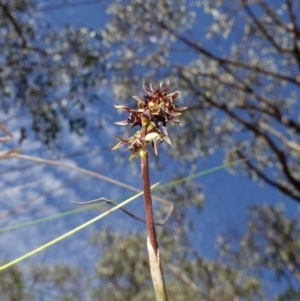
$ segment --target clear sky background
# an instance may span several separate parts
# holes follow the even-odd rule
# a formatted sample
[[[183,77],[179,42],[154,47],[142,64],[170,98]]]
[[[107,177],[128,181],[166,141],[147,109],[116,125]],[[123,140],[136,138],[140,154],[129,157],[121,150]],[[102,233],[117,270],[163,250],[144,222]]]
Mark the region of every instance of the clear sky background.
[[[57,167],[36,164],[28,168],[17,169],[31,163],[12,159],[6,162],[0,161],[1,186],[0,203],[0,228],[78,208],[69,201],[86,201],[103,196],[119,201],[132,194],[130,191],[100,180],[82,175],[76,172]],[[269,186],[261,187],[243,174],[232,175],[226,170],[221,170],[196,179],[195,182],[200,184],[205,194],[205,203],[201,214],[192,212],[197,222],[193,236],[194,243],[204,257],[210,257],[214,254],[218,235],[233,231],[246,229],[246,210],[249,205],[267,203],[274,204],[282,202],[290,215],[299,214],[298,205]],[[96,132],[91,127],[85,136],[81,138],[74,134],[69,134],[66,125],[61,144],[61,150],[53,153],[31,139],[25,140],[21,147],[23,154],[50,158],[89,150],[91,151],[79,156],[70,157],[61,161],[97,172],[139,188],[141,187],[137,159],[135,163],[130,163],[126,160],[117,164],[110,149],[117,141],[111,136],[120,132],[120,128],[112,123],[126,118],[114,109],[113,104],[117,104],[118,100],[112,98],[108,86],[99,88],[99,95],[108,101],[101,108],[90,104],[86,112],[91,124],[96,124],[99,117],[108,121],[105,130]],[[67,262],[92,268],[99,254],[87,245],[87,239],[92,232],[103,227],[111,227],[120,231],[130,232],[142,230],[144,225],[119,212],[116,213],[26,261],[20,264],[25,267],[31,262],[49,263],[56,262]],[[0,239],[1,259],[10,260],[22,255],[75,227],[99,214],[99,210],[88,210],[77,214],[16,230],[3,232]],[[107,18],[105,14],[106,3],[101,1],[97,4],[80,6],[65,9],[45,10],[40,13],[59,27],[67,23],[77,27],[81,26],[98,29],[102,28]],[[152,182],[162,181],[165,183],[170,180],[172,175],[177,174],[188,176],[191,172],[188,165],[176,164],[161,160],[162,171],[151,171]],[[221,150],[207,158],[199,158],[196,173],[223,164],[223,154]],[[26,113],[19,118],[12,118],[7,124],[14,134],[14,140],[4,147],[18,147],[17,143],[19,135],[17,128],[27,121]],[[143,212],[142,198],[130,204],[127,208],[142,216]],[[16,214],[6,217],[5,214],[11,209],[28,201],[32,203]],[[204,25],[208,20],[200,10],[197,22]],[[7,190],[26,183],[32,183],[22,190]],[[38,199],[40,194],[60,187],[55,191]],[[5,120],[10,117],[1,113],[0,119]],[[175,127],[169,130],[172,140],[172,131],[176,131]]]

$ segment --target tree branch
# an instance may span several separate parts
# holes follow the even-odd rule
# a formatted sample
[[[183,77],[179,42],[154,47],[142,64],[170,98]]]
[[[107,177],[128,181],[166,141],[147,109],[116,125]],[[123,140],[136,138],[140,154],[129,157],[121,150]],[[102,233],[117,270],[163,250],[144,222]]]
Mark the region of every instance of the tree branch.
[[[253,66],[248,64],[240,61],[236,61],[229,59],[223,58],[216,55],[206,49],[198,43],[190,40],[186,37],[180,34],[171,28],[165,23],[162,21],[154,20],[160,27],[167,31],[171,34],[175,36],[177,39],[193,49],[211,59],[218,62],[222,67],[229,65],[241,68],[269,76],[295,84],[298,86],[300,85],[300,77],[290,76],[272,71],[263,69],[260,65]]]
[[[285,49],[278,44],[274,39],[268,32],[259,20],[258,20],[254,14],[250,9],[247,3],[246,4],[246,0],[241,0],[243,4],[244,9],[248,15],[265,37],[273,46],[279,53],[290,53],[293,51],[290,49]]]
[[[252,170],[262,179],[268,184],[273,187],[277,189],[286,195],[291,197],[297,201],[300,202],[300,196],[291,191],[291,189],[287,188],[288,187],[282,185],[282,184],[271,179],[267,176],[260,170],[250,162],[249,158],[242,153],[242,152],[238,150],[237,152],[238,156],[242,159],[248,159],[244,161],[246,162],[245,163],[250,170]]]
[[[258,127],[254,124],[244,119],[239,115],[233,112],[233,110],[228,107],[226,103],[219,103],[215,101],[210,97],[208,97],[191,84],[189,80],[182,74],[181,75],[186,81],[190,88],[194,93],[194,94],[203,99],[214,107],[222,111],[232,118],[237,121],[244,126],[257,137],[263,137],[266,141],[273,152],[276,156],[282,167],[283,173],[287,179],[293,186],[296,191],[300,191],[300,184],[299,180],[294,177],[291,172],[287,162],[287,158],[285,153],[280,149],[276,145],[270,137]],[[280,190],[285,192],[285,194],[289,195],[299,201],[300,197],[288,189],[286,188],[280,187]],[[272,182],[260,172],[258,175],[260,175],[262,179],[267,179],[268,183],[273,185],[277,182]]]
[[[7,5],[0,2],[0,9],[1,7],[4,14],[11,22],[17,34],[20,38],[22,42],[22,46],[23,48],[27,48],[26,44],[27,46],[26,40],[23,35],[22,32],[22,31],[19,25],[12,14],[8,6]]]

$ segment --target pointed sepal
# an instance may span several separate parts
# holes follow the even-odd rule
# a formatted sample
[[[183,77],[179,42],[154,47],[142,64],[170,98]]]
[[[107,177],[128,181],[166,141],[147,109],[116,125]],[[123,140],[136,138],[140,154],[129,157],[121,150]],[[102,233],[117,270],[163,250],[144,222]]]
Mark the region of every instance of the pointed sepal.
[[[129,123],[128,119],[125,120],[113,123],[115,124],[123,126],[123,125],[127,125]]]

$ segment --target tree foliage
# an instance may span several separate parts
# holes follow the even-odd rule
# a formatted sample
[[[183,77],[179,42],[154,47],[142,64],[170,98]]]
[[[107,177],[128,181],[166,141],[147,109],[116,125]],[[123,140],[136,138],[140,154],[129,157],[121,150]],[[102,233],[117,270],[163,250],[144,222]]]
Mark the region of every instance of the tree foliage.
[[[186,226],[174,228],[172,222],[166,225],[160,237],[163,264],[165,272],[168,294],[172,300],[182,300],[225,301],[229,300],[252,301],[260,300],[273,301],[291,301],[298,300],[300,296],[300,242],[299,237],[300,219],[287,217],[283,208],[266,205],[262,207],[254,206],[249,209],[247,229],[243,232],[234,232],[218,237],[219,245],[217,255],[210,259],[205,259],[193,246],[196,242],[189,237],[190,228]],[[148,264],[144,233],[134,233],[126,235],[105,229],[96,233],[91,237],[90,242],[102,255],[95,266],[95,270],[87,273],[81,269],[64,265],[44,266],[35,266],[24,276],[18,268],[13,268],[2,274],[0,282],[0,293],[7,301],[20,300],[41,300],[51,291],[52,298],[64,300],[109,300],[120,301],[128,298],[135,301],[144,300],[153,300],[154,296]],[[182,221],[183,225],[188,225],[188,218],[184,217]]]
[[[27,301],[32,300],[33,296],[30,292],[26,291],[24,288],[26,282],[25,278],[23,274],[18,268],[14,267],[10,269],[1,273],[0,284],[0,289],[1,297],[3,301],[19,301],[17,300]]]
[[[174,148],[171,155],[182,160],[195,160],[200,156],[210,154],[221,148],[229,162],[237,158],[245,159],[243,167],[250,176],[274,187],[296,201],[300,201],[299,168],[299,142],[300,126],[298,118],[300,43],[299,1],[284,0],[273,2],[262,0],[253,2],[249,0],[219,1],[120,0],[111,3],[108,8],[108,22],[102,30],[55,26],[44,17],[42,1],[0,1],[1,27],[1,52],[0,76],[1,110],[8,112],[12,110],[17,114],[31,113],[33,129],[41,141],[49,145],[58,138],[61,128],[62,118],[68,118],[71,130],[82,134],[88,118],[77,112],[84,109],[86,101],[95,99],[95,94],[85,93],[109,80],[118,99],[128,101],[141,85],[141,78],[159,83],[162,79],[169,78],[174,88],[182,89],[189,108],[184,117],[183,127],[174,138]]]
[[[298,117],[300,76],[300,40],[299,1],[284,0],[275,2],[242,0],[228,1],[169,1],[165,0],[155,1],[124,0],[111,4],[109,9],[110,19],[104,32],[104,38],[111,43],[111,47],[120,47],[119,57],[114,58],[114,75],[118,84],[115,90],[118,98],[128,99],[140,78],[141,72],[147,72],[146,79],[157,80],[168,77],[174,86],[184,91],[184,98],[189,108],[184,117],[184,125],[174,141],[176,157],[181,159],[194,160],[200,155],[207,155],[219,148],[223,149],[229,161],[239,158],[245,159],[244,168],[252,178],[256,178],[272,186],[297,201],[300,201],[299,168],[299,143],[300,125]]]
[[[24,115],[31,115],[31,120],[22,131],[23,140],[33,129],[38,139],[50,147],[58,140],[61,129],[62,118],[67,119],[71,130],[82,134],[87,121],[80,112],[84,109],[86,102],[98,99],[96,94],[91,92],[103,83],[105,70],[104,63],[106,54],[102,45],[102,38],[99,31],[86,28],[77,28],[67,25],[62,28],[56,26],[46,17],[41,8],[41,2],[30,0],[20,0],[6,1],[2,0],[0,4],[0,25],[1,29],[0,40],[1,49],[0,60],[0,108],[2,112],[10,113],[17,118]]]

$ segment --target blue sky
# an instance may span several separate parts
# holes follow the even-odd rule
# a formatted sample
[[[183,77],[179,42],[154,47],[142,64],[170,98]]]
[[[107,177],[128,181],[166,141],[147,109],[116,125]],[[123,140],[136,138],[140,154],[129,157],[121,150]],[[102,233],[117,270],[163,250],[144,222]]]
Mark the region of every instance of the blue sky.
[[[81,175],[73,171],[51,166],[37,165],[21,171],[7,172],[8,169],[22,166],[29,163],[13,159],[6,162],[1,161],[0,173],[2,174],[1,191],[26,183],[39,181],[24,189],[8,193],[0,196],[1,207],[0,215],[48,190],[60,186],[69,181],[74,181],[73,185],[68,186],[35,201],[27,208],[9,218],[0,221],[0,228],[76,208],[70,201],[85,201],[104,196],[111,199],[121,199],[125,196],[131,195],[131,192],[111,184]],[[299,213],[297,204],[280,194],[275,190],[266,186],[262,188],[242,174],[232,175],[227,170],[221,170],[194,180],[200,183],[205,194],[205,204],[201,214],[190,213],[195,216],[197,226],[193,234],[193,240],[195,245],[205,257],[210,258],[215,251],[217,237],[233,229],[244,229],[246,225],[246,207],[254,203],[262,204],[264,201],[273,204],[283,201],[290,215]],[[91,104],[86,108],[89,119],[94,122],[105,114],[108,120],[106,130],[98,134],[96,139],[91,133],[81,138],[73,134],[68,133],[66,124],[62,142],[62,151],[68,154],[88,149],[97,149],[90,155],[85,155],[69,158],[62,162],[92,170],[139,188],[141,184],[138,172],[126,159],[121,165],[114,162],[114,154],[108,149],[117,142],[112,136],[120,131],[119,127],[111,122],[125,119],[124,115],[119,115],[112,105],[118,102],[112,99],[106,107],[96,108]],[[66,261],[73,264],[82,264],[88,267],[94,267],[94,261],[99,255],[86,245],[86,240],[93,231],[105,227],[112,227],[118,230],[134,231],[145,226],[117,211],[109,217],[22,263],[21,266],[25,267],[31,262],[48,263]],[[0,260],[4,259],[14,259],[60,235],[99,214],[98,210],[89,210],[82,213],[22,229],[1,233],[0,247],[2,252]],[[47,12],[47,18],[58,26],[68,23],[78,26],[101,27],[106,18],[102,3],[92,5],[76,7],[65,10],[56,10]],[[152,182],[170,180],[174,171],[188,176],[190,172],[186,167],[181,165],[175,171],[173,163],[160,172],[151,170]],[[39,143],[27,139],[22,146],[22,153],[45,158],[51,158],[54,154],[44,149]],[[206,158],[199,158],[197,172],[223,164],[223,154],[220,150],[210,157]],[[20,124],[27,122],[26,115],[17,120],[13,118],[7,125],[14,135],[13,141],[2,147],[18,147],[17,143],[19,134],[17,129]],[[140,199],[127,207],[143,216],[143,203]],[[99,93],[107,98],[111,97],[106,88],[99,89]],[[9,116],[0,114],[1,121]],[[176,129],[172,128],[170,132],[170,138]]]

